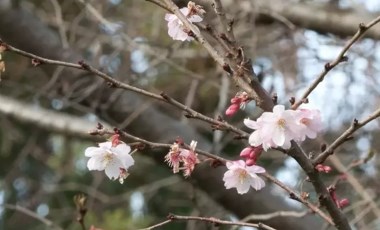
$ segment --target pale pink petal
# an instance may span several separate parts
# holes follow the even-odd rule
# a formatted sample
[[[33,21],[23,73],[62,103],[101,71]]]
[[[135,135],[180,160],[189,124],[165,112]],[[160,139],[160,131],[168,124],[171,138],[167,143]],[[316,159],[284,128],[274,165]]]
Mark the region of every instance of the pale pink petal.
[[[115,157],[111,160],[110,160],[105,168],[105,172],[108,177],[112,180],[114,180],[118,178],[120,174],[120,168],[123,168],[123,166],[120,160]]]
[[[178,19],[176,15],[174,14],[165,14],[165,20],[168,21],[172,21]]]
[[[95,156],[97,157],[92,157],[88,160],[87,164],[87,168],[90,170],[96,170],[101,171],[105,169],[105,164],[102,156]]]
[[[265,184],[264,180],[263,180],[259,177],[254,177],[256,178],[252,178],[250,182],[251,182],[251,186],[257,191],[261,189],[265,186]]]
[[[250,188],[251,184],[250,185],[250,181],[248,178],[244,180],[240,183],[238,183],[238,185],[236,187],[238,194],[244,194],[248,192]]]
[[[273,130],[274,131],[272,135],[273,135],[272,139],[275,144],[279,146],[282,146],[285,142],[285,134],[283,128],[278,127]]]
[[[256,121],[255,121],[248,119],[244,119],[244,121],[243,121],[245,125],[246,126],[251,129],[258,129],[259,127]]]
[[[89,147],[87,148],[86,148],[85,152],[85,156],[87,157],[91,157],[98,156],[106,152],[104,151],[106,150],[96,147]]]
[[[129,146],[123,142],[119,142],[121,143],[116,146],[112,148],[112,152],[117,155],[121,156],[122,155],[127,154],[131,152],[131,150],[130,146]]]
[[[198,15],[192,15],[192,16],[188,18],[190,22],[200,22],[204,19]]]
[[[108,141],[106,142],[99,143],[99,147],[105,149],[110,149],[112,146],[112,142]]]
[[[253,166],[246,167],[246,170],[251,174],[249,175],[254,174],[260,173],[264,173],[267,171],[264,168],[257,165],[251,165]]]
[[[276,105],[275,107],[274,105],[273,112],[275,114],[281,115],[285,110],[285,107],[282,105]]]

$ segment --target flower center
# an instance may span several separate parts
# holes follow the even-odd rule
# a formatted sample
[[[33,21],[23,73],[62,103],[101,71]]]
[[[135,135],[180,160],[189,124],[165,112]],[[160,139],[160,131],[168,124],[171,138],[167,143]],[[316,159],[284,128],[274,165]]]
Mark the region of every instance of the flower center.
[[[277,123],[279,127],[284,128],[285,128],[286,124],[286,123],[285,119],[282,118],[278,120]]]
[[[108,164],[113,158],[113,154],[109,153],[108,153],[103,157],[103,161],[104,161],[107,166]]]
[[[240,170],[239,175],[239,180],[240,184],[243,184],[246,179],[248,176],[248,174],[246,170]]]
[[[309,125],[310,122],[309,119],[305,118],[302,118],[300,122],[303,124],[308,125]]]

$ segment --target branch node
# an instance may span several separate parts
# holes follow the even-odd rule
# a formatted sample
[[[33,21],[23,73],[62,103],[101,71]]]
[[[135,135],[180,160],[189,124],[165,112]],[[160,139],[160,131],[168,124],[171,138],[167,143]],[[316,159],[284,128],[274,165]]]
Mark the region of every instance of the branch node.
[[[167,101],[171,100],[170,99],[168,95],[165,94],[167,93],[162,92],[161,91],[160,96]]]
[[[39,66],[40,65],[45,63],[40,60],[41,59],[36,59],[34,57],[31,61],[31,64],[35,67]]]
[[[353,124],[352,124],[355,129],[359,124],[359,121],[355,118],[353,121]]]
[[[360,23],[359,26],[359,31],[362,32],[368,29],[366,25],[364,23]]]
[[[276,103],[277,105],[278,97],[277,93],[274,93],[272,97],[272,100],[275,105]]]
[[[347,62],[348,60],[348,56],[345,55],[341,57],[339,61],[342,62]]]
[[[324,67],[325,69],[325,71],[327,71],[331,70],[332,67],[330,63],[328,63],[330,62],[326,63]]]
[[[292,96],[289,100],[290,104],[293,105],[294,105],[295,101],[295,97]]]
[[[222,67],[224,71],[225,71],[231,75],[233,74],[233,72],[230,66],[226,63],[224,63]]]
[[[176,219],[175,218],[175,215],[171,213],[169,213],[167,217],[167,219],[172,220]]]
[[[84,60],[80,60],[79,62],[78,60],[78,64],[82,67],[81,68],[85,70],[89,70],[90,68],[90,67]]]

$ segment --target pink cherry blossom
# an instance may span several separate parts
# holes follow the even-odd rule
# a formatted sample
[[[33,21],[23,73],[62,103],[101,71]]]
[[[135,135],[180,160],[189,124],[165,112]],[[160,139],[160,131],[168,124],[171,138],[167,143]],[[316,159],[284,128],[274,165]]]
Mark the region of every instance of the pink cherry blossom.
[[[178,170],[183,170],[184,174],[185,178],[186,177],[190,176],[194,169],[196,164],[200,162],[195,151],[197,143],[196,141],[192,141],[190,145],[190,148],[188,149],[181,148],[179,143],[175,142],[171,147],[171,148],[169,152],[165,157],[165,161],[168,162],[168,165],[173,168],[173,173],[177,173],[180,171]],[[182,167],[180,167],[181,162],[182,163]]]
[[[301,141],[305,140],[306,136],[310,138],[315,138],[317,135],[322,129],[322,123],[320,113],[320,111],[318,110],[301,109],[296,111],[298,112],[297,116],[297,121],[299,122],[301,129],[299,135],[298,140]]]
[[[128,145],[123,142],[119,141],[117,145],[112,143],[116,141],[109,141],[107,142],[99,143],[99,147],[88,147],[85,151],[85,156],[90,158],[87,163],[88,170],[96,170],[101,171],[105,170],[106,175],[112,180],[120,179],[121,184],[127,175],[127,171],[130,166],[134,165],[134,160],[130,154],[131,149]]]
[[[277,105],[273,107],[273,112],[265,112],[258,118],[256,122],[248,119],[244,119],[244,124],[248,127],[252,129],[257,129],[249,137],[249,144],[256,147],[260,145],[266,150],[271,147],[275,147],[279,146],[285,149],[289,149],[291,145],[291,141],[299,137],[299,134],[302,128],[297,121],[297,112],[292,110],[285,110],[285,107],[282,105]]]
[[[178,143],[174,143],[171,147],[169,153],[165,156],[165,160],[168,164],[169,166],[173,168],[173,173],[178,173],[179,171],[180,162],[182,161],[181,150]]]
[[[256,190],[260,190],[265,186],[265,182],[256,174],[261,173],[265,173],[265,169],[261,167],[256,165],[248,166],[246,164],[242,159],[238,161],[231,161],[226,163],[228,170],[224,175],[223,179],[225,187],[228,189],[232,188],[236,188],[238,193],[241,194],[247,193],[251,187]]]
[[[196,141],[192,141],[190,145],[190,149],[188,150],[186,149],[182,150],[181,155],[182,155],[184,170],[184,176],[186,177],[190,176],[194,169],[196,164],[199,163],[199,160],[195,151],[197,143]]]
[[[189,36],[189,30],[184,26],[182,21],[174,14],[165,14],[165,19],[168,23],[168,32],[169,36],[173,38],[173,40],[188,41],[195,39],[191,36]],[[187,7],[185,7],[180,9],[181,13],[187,18],[189,22],[193,23],[194,22],[200,22],[204,19],[202,17],[196,14],[194,14],[194,10],[191,10]]]

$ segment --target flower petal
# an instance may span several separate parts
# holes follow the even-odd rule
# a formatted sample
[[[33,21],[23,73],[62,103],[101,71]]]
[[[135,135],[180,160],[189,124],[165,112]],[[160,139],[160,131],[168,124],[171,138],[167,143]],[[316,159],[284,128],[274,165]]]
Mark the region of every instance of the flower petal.
[[[101,148],[95,147],[89,147],[87,148],[86,148],[85,152],[85,156],[87,157],[91,157],[98,156],[104,154],[105,150]]]
[[[251,185],[256,191],[262,189],[265,185],[265,184],[264,180],[259,177],[255,177],[257,178],[252,178],[250,182],[251,182]]]
[[[104,170],[105,166],[105,164],[103,160],[103,157],[95,156],[97,157],[92,157],[88,160],[87,164],[87,168],[90,170],[96,170],[100,171]]]
[[[110,160],[105,168],[105,172],[108,177],[112,180],[114,180],[118,178],[120,174],[120,168],[123,168],[123,166],[121,162],[118,158],[115,157],[111,160]]]

